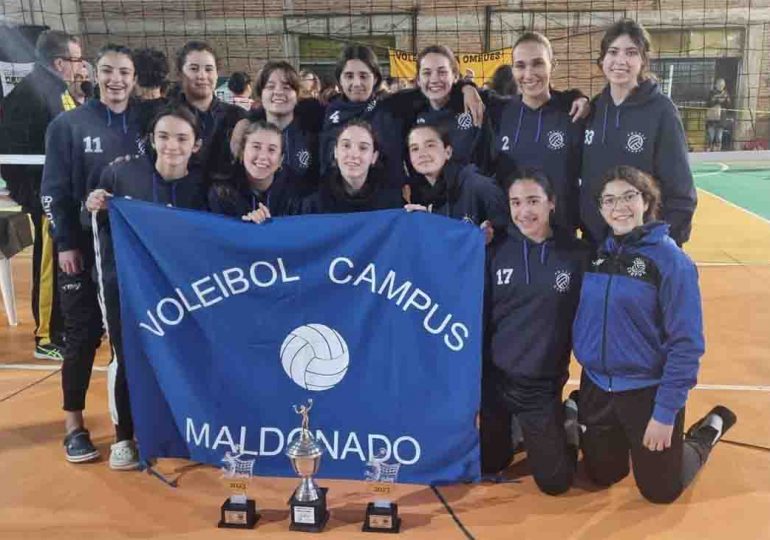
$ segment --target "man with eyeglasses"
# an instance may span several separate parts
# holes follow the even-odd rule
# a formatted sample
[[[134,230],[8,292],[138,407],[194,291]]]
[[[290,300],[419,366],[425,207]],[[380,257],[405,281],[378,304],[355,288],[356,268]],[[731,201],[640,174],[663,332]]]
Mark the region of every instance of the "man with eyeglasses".
[[[82,72],[83,62],[80,43],[76,37],[63,31],[49,30],[41,33],[36,42],[36,63],[32,72],[23,79],[3,101],[0,117],[0,154],[21,154],[38,155],[45,154],[45,133],[48,125],[59,113],[76,107],[77,103],[68,89]],[[36,325],[35,333],[36,347],[34,353],[35,358],[58,361],[62,361],[62,323],[56,283],[56,253],[49,229],[49,223],[43,212],[39,198],[43,165],[4,165],[2,172],[12,197],[31,216],[36,231],[33,252],[33,276],[32,309]]]

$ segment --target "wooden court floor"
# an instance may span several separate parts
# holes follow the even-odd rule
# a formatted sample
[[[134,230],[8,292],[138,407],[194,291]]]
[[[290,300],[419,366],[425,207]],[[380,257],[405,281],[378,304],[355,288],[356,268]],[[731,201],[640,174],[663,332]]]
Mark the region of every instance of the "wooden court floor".
[[[508,483],[446,486],[433,490],[426,486],[398,485],[395,494],[403,520],[402,537],[421,539],[641,539],[770,539],[770,224],[701,191],[693,238],[686,250],[699,262],[708,342],[697,389],[691,393],[686,417],[689,424],[720,402],[737,412],[738,424],[712,452],[709,462],[692,485],[675,504],[660,507],[643,501],[630,478],[608,490],[596,490],[580,472],[575,487],[562,497],[540,495],[520,456],[506,475]],[[264,515],[254,531],[217,530],[220,504],[227,495],[217,470],[178,460],[160,460],[158,471],[178,481],[174,489],[147,473],[110,471],[105,459],[95,464],[72,465],[63,460],[59,374],[54,363],[33,360],[32,318],[29,309],[29,252],[13,258],[21,325],[11,329],[0,314],[0,539],[119,539],[297,538],[300,533],[289,533],[286,500],[298,480],[263,478],[253,480],[249,491]],[[364,483],[322,480],[330,489],[331,519],[323,537],[339,539],[373,538],[360,530],[365,504],[370,497]],[[87,421],[97,446],[107,457],[113,432],[107,411],[105,372],[95,371],[88,398]],[[107,359],[103,350],[96,363],[104,367]],[[573,365],[572,380],[578,380],[579,370]]]

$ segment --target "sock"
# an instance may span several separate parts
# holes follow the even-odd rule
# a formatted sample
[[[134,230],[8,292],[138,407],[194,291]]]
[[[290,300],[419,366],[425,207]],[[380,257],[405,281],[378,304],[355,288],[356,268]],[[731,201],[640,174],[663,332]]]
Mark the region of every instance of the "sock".
[[[575,448],[579,448],[579,429],[580,427],[577,421],[578,415],[578,407],[576,402],[572,399],[567,399],[564,403],[564,408],[565,420],[564,425],[568,444]]]
[[[722,417],[716,414],[709,414],[703,423],[703,427],[712,427],[716,432],[713,445],[715,443],[721,438],[723,426],[723,421]]]

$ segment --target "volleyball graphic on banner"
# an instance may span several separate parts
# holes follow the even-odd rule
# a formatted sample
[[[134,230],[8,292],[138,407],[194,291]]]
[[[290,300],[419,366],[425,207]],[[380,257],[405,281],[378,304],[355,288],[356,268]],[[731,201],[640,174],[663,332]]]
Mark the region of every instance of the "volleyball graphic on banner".
[[[348,347],[344,339],[337,331],[322,324],[307,324],[292,330],[285,339],[281,347],[280,354],[283,369],[293,382],[305,389],[315,391],[321,391],[331,389],[342,380],[346,373],[349,363],[349,354]]]

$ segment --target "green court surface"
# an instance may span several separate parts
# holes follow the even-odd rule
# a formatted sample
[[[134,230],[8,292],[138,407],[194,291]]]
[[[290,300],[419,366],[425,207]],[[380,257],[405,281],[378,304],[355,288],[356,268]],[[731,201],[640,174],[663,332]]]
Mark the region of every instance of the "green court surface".
[[[770,161],[729,162],[707,161],[692,163],[692,169],[697,187],[705,190],[770,221]]]

